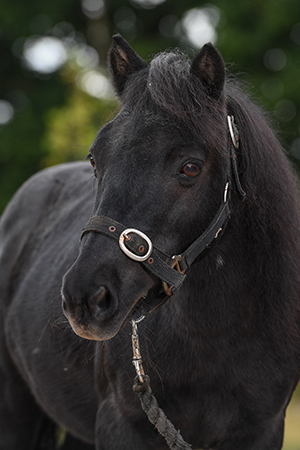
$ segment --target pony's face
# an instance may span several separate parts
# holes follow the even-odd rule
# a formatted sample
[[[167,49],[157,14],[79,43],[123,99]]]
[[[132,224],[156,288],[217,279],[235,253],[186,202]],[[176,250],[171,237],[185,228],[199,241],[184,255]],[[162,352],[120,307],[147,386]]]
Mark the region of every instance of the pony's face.
[[[90,150],[90,158],[95,172],[97,191],[93,216],[107,217],[122,224],[126,227],[136,229],[147,235],[155,247],[171,256],[182,252],[201,234],[210,223],[222,201],[228,168],[228,158],[225,151],[226,147],[225,115],[221,95],[224,79],[224,68],[222,59],[214,48],[210,46],[196,57],[189,70],[196,72],[183,77],[174,88],[173,98],[168,98],[169,92],[163,90],[162,82],[119,36],[111,52],[111,64],[114,82],[123,103],[120,113],[100,131]],[[78,259],[64,277],[63,291],[63,308],[75,332],[85,338],[99,340],[110,339],[130,319],[139,317],[139,305],[142,298],[161,284],[160,280],[148,271],[138,262],[125,255],[116,241],[100,233],[88,233],[83,238]],[[209,66],[207,61],[211,61],[210,72],[197,77],[196,67]],[[184,91],[203,98],[182,98]],[[125,61],[128,65],[127,72],[124,67]]]

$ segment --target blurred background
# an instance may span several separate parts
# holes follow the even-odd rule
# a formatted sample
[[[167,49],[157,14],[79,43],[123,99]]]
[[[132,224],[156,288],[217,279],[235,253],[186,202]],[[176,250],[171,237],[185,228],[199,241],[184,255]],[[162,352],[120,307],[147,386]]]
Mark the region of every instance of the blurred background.
[[[152,54],[177,46],[192,55],[205,43],[210,41],[219,48],[230,70],[245,81],[254,98],[270,112],[282,143],[296,168],[300,168],[300,0],[213,0],[209,3],[198,0],[54,0],[49,1],[35,0],[0,0],[0,213],[21,183],[38,170],[54,164],[84,158],[99,128],[114,115],[118,105],[109,80],[106,63],[112,35],[120,32],[144,59],[150,61]],[[284,450],[300,450],[300,395],[298,391],[289,407]]]

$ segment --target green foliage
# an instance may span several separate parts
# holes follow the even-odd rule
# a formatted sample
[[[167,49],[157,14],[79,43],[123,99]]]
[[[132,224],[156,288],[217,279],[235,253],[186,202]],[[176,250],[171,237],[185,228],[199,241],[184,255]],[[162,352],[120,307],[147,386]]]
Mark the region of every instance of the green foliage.
[[[207,23],[211,22],[215,32],[213,39],[223,55],[231,71],[242,73],[255,97],[271,112],[283,142],[295,163],[300,157],[300,60],[299,56],[300,36],[299,0],[246,0],[240,3],[233,0],[212,0],[210,4],[200,0],[167,0],[159,2],[136,0],[107,0],[105,6],[100,12],[84,13],[84,0],[54,0],[50,2],[31,2],[0,0],[0,99],[9,102],[14,108],[13,118],[0,126],[0,212],[20,184],[41,167],[84,157],[98,129],[116,108],[116,102],[106,96],[96,98],[84,92],[78,82],[78,76],[91,70],[90,63],[76,63],[80,51],[86,45],[97,50],[99,61],[94,61],[94,69],[103,71],[106,64],[106,57],[113,33],[120,32],[143,58],[149,61],[154,54],[167,48],[178,46],[191,54],[200,46],[189,40],[185,22],[187,12],[193,9],[193,16],[209,9],[211,14],[206,17]],[[54,37],[62,42],[68,42],[68,61],[66,67],[47,73],[36,72],[24,64],[24,51],[32,38]],[[102,0],[95,0],[95,4],[101,6]]]
[[[45,135],[42,143],[46,155],[41,162],[41,166],[50,166],[64,162],[83,159],[88,153],[89,146],[92,144],[98,131],[112,116],[117,107],[117,101],[97,100],[78,90],[74,89],[67,101],[64,105],[50,109],[46,116],[46,124]]]

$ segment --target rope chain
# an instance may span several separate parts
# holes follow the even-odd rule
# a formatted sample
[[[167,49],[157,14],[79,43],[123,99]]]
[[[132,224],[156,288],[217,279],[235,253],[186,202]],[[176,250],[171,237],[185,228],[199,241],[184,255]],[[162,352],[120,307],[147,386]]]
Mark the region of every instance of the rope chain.
[[[191,445],[185,442],[181,435],[179,430],[176,430],[174,426],[166,416],[162,409],[159,406],[150,386],[150,380],[149,376],[145,375],[142,363],[142,359],[140,351],[137,330],[137,323],[144,319],[143,317],[136,321],[132,320],[132,327],[133,331],[132,336],[133,358],[133,363],[136,369],[137,376],[135,377],[133,389],[139,396],[142,408],[146,413],[150,422],[155,426],[157,430],[165,439],[168,445],[171,450],[191,450]]]

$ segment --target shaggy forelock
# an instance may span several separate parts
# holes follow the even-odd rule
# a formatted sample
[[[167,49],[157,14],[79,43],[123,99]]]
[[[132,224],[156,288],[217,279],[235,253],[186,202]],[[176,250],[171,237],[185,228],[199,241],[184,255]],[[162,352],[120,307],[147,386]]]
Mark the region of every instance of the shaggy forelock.
[[[148,76],[148,89],[155,104],[162,110],[179,122],[190,131],[208,143],[213,134],[214,144],[218,138],[223,136],[222,129],[224,129],[224,124],[220,123],[221,119],[221,114],[223,110],[221,102],[213,102],[207,94],[199,79],[190,73],[190,60],[186,55],[178,51],[161,53],[154,58],[151,63]],[[205,126],[202,125],[205,120]],[[220,128],[218,131],[218,123]]]

